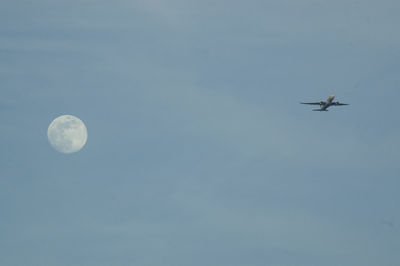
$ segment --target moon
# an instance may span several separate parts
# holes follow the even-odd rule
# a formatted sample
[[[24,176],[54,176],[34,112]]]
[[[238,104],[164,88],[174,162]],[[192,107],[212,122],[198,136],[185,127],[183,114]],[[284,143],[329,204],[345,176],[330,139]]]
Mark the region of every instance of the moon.
[[[83,148],[86,143],[87,139],[87,129],[84,123],[78,118],[74,116],[70,115],[62,115],[53,120],[50,124],[48,128],[47,133],[48,139],[52,147],[59,152],[68,154],[77,152]]]

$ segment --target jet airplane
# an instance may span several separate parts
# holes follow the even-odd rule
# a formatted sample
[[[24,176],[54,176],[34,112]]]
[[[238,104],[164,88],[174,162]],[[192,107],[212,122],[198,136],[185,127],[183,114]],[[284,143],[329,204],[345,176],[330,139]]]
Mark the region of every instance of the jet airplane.
[[[320,109],[313,109],[313,111],[328,111],[327,109],[331,106],[337,106],[348,105],[350,104],[346,104],[338,102],[333,102],[333,100],[335,97],[334,93],[333,95],[332,93],[326,101],[314,102],[310,102],[304,103],[306,102],[301,102],[301,104],[315,105],[319,105],[320,107]]]

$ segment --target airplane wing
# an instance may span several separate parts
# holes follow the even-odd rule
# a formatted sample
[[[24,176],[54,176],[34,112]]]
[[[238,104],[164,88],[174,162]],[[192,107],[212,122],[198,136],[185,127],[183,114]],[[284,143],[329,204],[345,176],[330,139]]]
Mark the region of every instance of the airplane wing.
[[[301,102],[301,104],[316,105],[322,105],[325,103],[323,102],[312,102],[304,103],[306,102]]]
[[[348,104],[337,102],[333,102],[332,105],[339,106],[346,105],[350,105]]]

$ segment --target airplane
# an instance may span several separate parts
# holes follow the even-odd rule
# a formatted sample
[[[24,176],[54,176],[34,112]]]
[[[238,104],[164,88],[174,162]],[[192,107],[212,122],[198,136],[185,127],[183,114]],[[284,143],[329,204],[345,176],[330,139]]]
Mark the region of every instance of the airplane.
[[[335,97],[334,93],[333,95],[332,93],[326,101],[315,102],[311,102],[305,103],[306,102],[301,102],[301,104],[318,105],[320,106],[320,109],[313,109],[313,111],[328,111],[327,108],[329,108],[331,106],[337,106],[348,105],[350,104],[346,104],[338,102],[333,102],[333,100]]]

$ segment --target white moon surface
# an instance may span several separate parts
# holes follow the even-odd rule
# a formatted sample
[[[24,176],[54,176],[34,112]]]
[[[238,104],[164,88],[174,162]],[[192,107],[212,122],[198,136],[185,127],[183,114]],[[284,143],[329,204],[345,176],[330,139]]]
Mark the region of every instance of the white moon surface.
[[[87,139],[87,129],[84,123],[78,118],[74,116],[70,115],[63,115],[58,117],[52,121],[48,128],[47,135],[50,143],[54,149],[62,153],[66,153],[67,154],[76,152],[82,149],[86,143]]]

